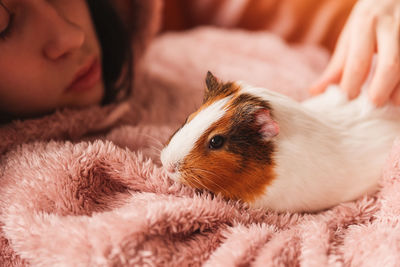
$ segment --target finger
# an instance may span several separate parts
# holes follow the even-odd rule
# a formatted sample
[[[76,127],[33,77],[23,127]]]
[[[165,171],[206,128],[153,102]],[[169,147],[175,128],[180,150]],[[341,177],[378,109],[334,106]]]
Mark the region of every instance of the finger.
[[[400,20],[392,17],[384,17],[378,21],[377,28],[378,57],[376,70],[371,82],[371,85],[369,89],[369,96],[372,102],[377,106],[381,106],[387,102],[399,80],[400,66],[400,42],[399,38]]]
[[[341,73],[341,68],[340,70],[339,68],[334,71],[332,71],[328,74],[322,78],[318,80],[311,86],[309,90],[310,94],[315,95],[322,93],[325,91],[328,85],[337,83],[340,81]]]
[[[309,90],[311,94],[318,94],[323,92],[329,84],[335,83],[339,82],[347,53],[347,51],[349,36],[348,25],[346,25],[341,34],[339,38],[335,49],[332,57],[328,65],[318,80],[311,86]]]
[[[350,29],[351,35],[348,56],[346,60],[340,85],[343,91],[347,93],[349,99],[354,99],[359,95],[362,85],[366,79],[370,69],[376,43],[375,39],[373,19],[368,19],[366,22],[364,17],[358,17],[353,20],[352,28]]]
[[[398,83],[393,91],[391,95],[391,102],[395,105],[400,106],[400,83]]]

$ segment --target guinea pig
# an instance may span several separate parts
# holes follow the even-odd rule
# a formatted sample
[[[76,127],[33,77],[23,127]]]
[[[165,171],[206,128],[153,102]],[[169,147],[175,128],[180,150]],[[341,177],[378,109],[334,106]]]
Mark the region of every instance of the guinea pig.
[[[225,198],[244,201],[255,207],[263,207],[277,211],[301,212],[322,210],[346,201],[350,201],[376,190],[383,165],[394,139],[400,134],[400,110],[394,107],[376,108],[371,105],[364,93],[355,101],[348,101],[345,95],[334,85],[323,94],[301,103],[283,95],[265,88],[255,87],[242,82],[221,82],[208,71],[206,79],[206,88],[202,106],[195,112],[189,116],[184,124],[171,138],[161,153],[161,162],[171,178],[196,188],[208,190],[216,194],[222,194]]]

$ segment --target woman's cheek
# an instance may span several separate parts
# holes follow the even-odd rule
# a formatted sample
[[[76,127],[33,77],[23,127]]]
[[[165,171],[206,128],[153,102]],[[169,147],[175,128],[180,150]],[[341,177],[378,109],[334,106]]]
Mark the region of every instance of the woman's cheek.
[[[40,77],[28,75],[11,75],[19,72],[9,71],[9,75],[0,75],[0,108],[1,110],[14,115],[32,115],[47,112],[57,107],[60,93],[51,77],[43,80]]]

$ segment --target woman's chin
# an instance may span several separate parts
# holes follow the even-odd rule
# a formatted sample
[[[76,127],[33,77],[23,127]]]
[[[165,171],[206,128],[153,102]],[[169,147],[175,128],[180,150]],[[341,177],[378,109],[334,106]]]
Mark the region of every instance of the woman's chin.
[[[72,92],[68,92],[68,96],[63,96],[63,97],[65,101],[66,102],[61,106],[74,108],[74,107],[78,108],[89,107],[87,106],[97,105],[101,103],[105,92],[104,85],[101,81],[99,83],[88,90],[82,91]]]

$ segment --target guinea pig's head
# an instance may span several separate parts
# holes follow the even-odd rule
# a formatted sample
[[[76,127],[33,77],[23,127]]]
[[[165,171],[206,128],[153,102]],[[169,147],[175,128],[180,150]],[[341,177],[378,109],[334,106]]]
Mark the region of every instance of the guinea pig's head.
[[[251,202],[261,195],[275,177],[274,170],[274,154],[275,150],[274,137],[279,133],[279,128],[273,117],[273,111],[268,101],[244,92],[239,83],[221,83],[208,71],[206,79],[206,88],[202,107],[189,116],[184,124],[171,138],[161,153],[161,160],[163,165],[173,179],[199,189],[206,189],[232,199],[239,199]]]

